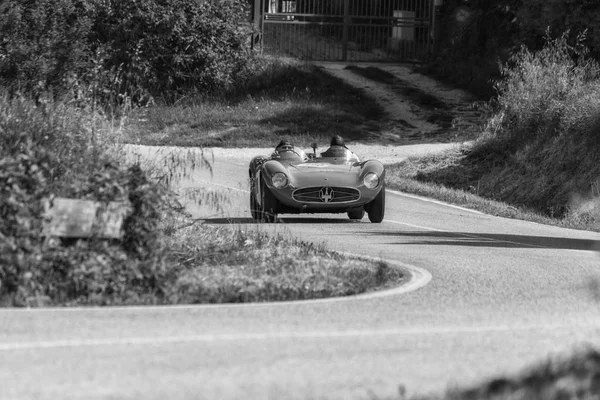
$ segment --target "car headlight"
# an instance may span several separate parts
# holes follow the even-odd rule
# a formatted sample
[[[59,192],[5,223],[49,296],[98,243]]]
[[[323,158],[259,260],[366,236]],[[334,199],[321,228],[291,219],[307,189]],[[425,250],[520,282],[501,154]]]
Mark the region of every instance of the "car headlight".
[[[379,184],[379,179],[378,175],[372,172],[367,174],[366,174],[363,180],[364,184],[367,188],[372,189],[376,188]]]
[[[275,172],[271,178],[272,183],[274,187],[279,188],[283,188],[287,186],[288,184],[288,179],[286,175],[284,173],[280,172]]]

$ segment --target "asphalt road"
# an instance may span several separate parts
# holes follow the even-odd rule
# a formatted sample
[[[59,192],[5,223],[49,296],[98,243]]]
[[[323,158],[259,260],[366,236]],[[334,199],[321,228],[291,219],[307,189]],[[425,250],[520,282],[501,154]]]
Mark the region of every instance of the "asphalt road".
[[[247,202],[247,156],[215,152],[213,176],[204,169],[180,184],[182,192],[199,187],[227,194],[231,201],[222,203],[223,213],[189,202],[193,214],[211,224],[241,223],[248,229],[268,229],[328,245],[333,249],[399,261],[415,274],[414,290],[378,297],[326,301],[230,306],[29,310],[0,310],[0,399],[346,399],[396,396],[402,384],[409,395],[439,392],[456,385],[472,385],[497,374],[514,374],[530,363],[545,359],[549,354],[568,351],[585,343],[600,345],[600,303],[595,288],[600,280],[599,234],[559,228],[490,216],[389,191],[384,223],[352,222],[341,215],[284,217],[281,223],[270,225],[250,224]]]

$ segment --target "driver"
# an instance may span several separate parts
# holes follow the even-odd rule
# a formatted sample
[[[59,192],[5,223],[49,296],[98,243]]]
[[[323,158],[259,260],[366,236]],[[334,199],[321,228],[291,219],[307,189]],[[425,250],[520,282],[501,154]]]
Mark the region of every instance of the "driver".
[[[277,151],[279,153],[286,151],[293,151],[294,149],[294,147],[289,141],[285,140],[281,140],[277,146],[276,145],[275,151]]]
[[[306,161],[308,158],[304,151],[300,149],[296,149],[289,141],[285,140],[281,140],[277,146],[276,146],[275,150],[271,156],[273,158],[282,158],[291,160],[295,158],[299,157],[301,161]]]
[[[336,135],[331,138],[330,144],[330,148],[320,154],[324,157],[346,158],[350,161],[359,161],[358,157],[346,147],[344,140],[340,135]]]

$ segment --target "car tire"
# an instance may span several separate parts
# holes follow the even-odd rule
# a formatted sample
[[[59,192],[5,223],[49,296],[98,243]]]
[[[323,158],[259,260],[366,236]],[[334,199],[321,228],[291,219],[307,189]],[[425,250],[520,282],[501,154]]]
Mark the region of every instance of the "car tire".
[[[349,219],[354,220],[360,220],[364,217],[365,213],[365,210],[363,209],[359,209],[361,210],[355,210],[347,212]]]
[[[383,221],[385,212],[385,187],[383,187],[373,201],[369,203],[368,212],[368,217],[371,223],[380,223]]]
[[[268,187],[261,178],[261,200],[260,210],[261,218],[263,222],[270,223],[275,222],[277,216],[276,212],[277,208],[277,200],[272,193]]]
[[[261,212],[258,206],[256,199],[256,194],[252,191],[251,190],[250,197],[250,211],[253,219],[258,221],[262,219],[261,214]]]

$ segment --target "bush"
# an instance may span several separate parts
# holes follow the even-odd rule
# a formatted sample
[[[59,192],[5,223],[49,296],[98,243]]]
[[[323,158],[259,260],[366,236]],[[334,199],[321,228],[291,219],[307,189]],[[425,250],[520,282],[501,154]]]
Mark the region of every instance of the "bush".
[[[93,15],[93,9],[90,2],[79,0],[37,0],[33,1],[7,0],[0,3],[0,85],[8,87],[14,92],[38,95],[52,88],[65,88],[65,82],[68,77],[74,75],[84,75],[89,66],[90,47],[89,38]]]
[[[525,48],[511,58],[510,62],[501,68],[504,79],[495,85],[498,92],[498,103],[502,111],[502,128],[496,131],[509,136],[509,140],[524,142],[532,140],[537,136],[553,136],[562,130],[569,130],[572,123],[577,123],[583,115],[573,108],[580,100],[594,94],[598,87],[593,83],[600,75],[599,63],[585,57],[586,51],[569,45],[566,34],[557,39],[547,38],[547,43],[541,51],[532,52]]]
[[[548,29],[560,35],[563,31],[570,31],[572,35],[569,44],[573,46],[579,41],[590,49],[590,54],[593,58],[600,59],[600,30],[597,22],[600,18],[600,2],[593,0],[549,0],[446,0],[442,6],[438,45],[439,51],[436,55],[436,60],[429,68],[440,76],[469,89],[474,93],[486,99],[494,96],[493,81],[500,77],[499,63],[507,62],[511,54],[518,52],[522,45],[533,51],[541,50],[545,46]],[[457,22],[454,12],[460,7],[466,7],[470,10],[470,18],[464,22]]]
[[[189,1],[185,0],[91,0],[35,0],[24,2],[17,0],[7,0],[0,4],[0,82],[14,93],[41,95],[48,92],[71,99],[101,99],[105,102],[122,102],[128,99],[138,102],[149,102],[153,94],[172,99],[178,92],[193,91],[212,95],[231,86],[246,73],[251,56],[249,50],[250,28],[245,23],[247,2],[242,0]]]
[[[490,121],[484,135],[467,158],[468,163],[488,166],[488,172],[481,178],[480,195],[532,208],[552,217],[562,217],[570,213],[580,214],[584,211],[589,218],[597,218],[585,210],[593,211],[598,196],[597,187],[600,168],[597,162],[597,155],[600,150],[599,130],[600,126],[600,67],[597,62],[585,57],[586,52],[569,45],[565,35],[557,39],[548,39],[544,48],[534,53],[524,48],[512,58],[511,63],[503,66],[504,80],[497,85],[498,92],[497,113]]]
[[[151,301],[160,295],[163,276],[167,274],[161,247],[156,245],[160,233],[157,228],[166,199],[165,191],[160,186],[149,181],[139,166],[121,166],[114,157],[108,155],[109,148],[105,142],[91,140],[94,132],[88,119],[78,110],[60,103],[36,104],[32,101],[2,97],[0,101],[0,299],[3,304],[20,305],[67,303],[101,304]],[[125,223],[125,239],[121,242],[104,242],[94,239],[82,240],[72,243],[42,236],[44,210],[49,207],[54,196],[108,201],[129,200],[135,211]]]
[[[549,29],[554,32],[570,31],[574,40],[578,36],[583,39],[583,44],[591,50],[591,55],[596,58],[600,57],[600,31],[598,24],[600,17],[600,3],[595,0],[556,0],[552,1],[542,0],[528,0],[522,2],[516,13],[516,22],[519,26],[522,43],[533,49],[539,49],[543,47],[546,41],[546,33]],[[572,46],[577,42],[573,41]]]

